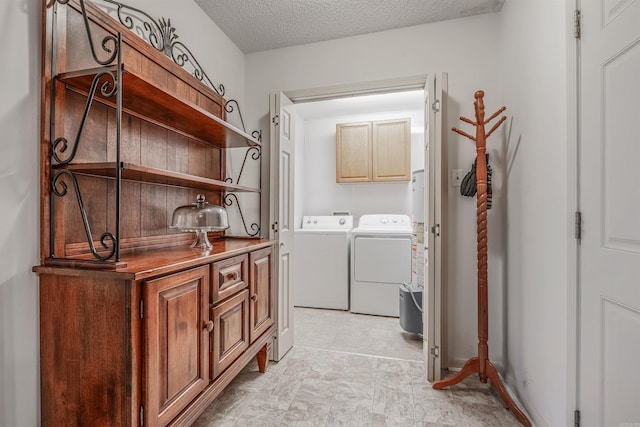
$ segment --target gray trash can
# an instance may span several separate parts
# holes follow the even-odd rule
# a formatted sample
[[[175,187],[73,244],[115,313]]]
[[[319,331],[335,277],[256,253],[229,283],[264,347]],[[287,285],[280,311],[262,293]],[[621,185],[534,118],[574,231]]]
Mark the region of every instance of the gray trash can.
[[[421,335],[423,334],[422,311],[423,288],[402,283],[399,288],[399,317],[400,325],[405,331]]]

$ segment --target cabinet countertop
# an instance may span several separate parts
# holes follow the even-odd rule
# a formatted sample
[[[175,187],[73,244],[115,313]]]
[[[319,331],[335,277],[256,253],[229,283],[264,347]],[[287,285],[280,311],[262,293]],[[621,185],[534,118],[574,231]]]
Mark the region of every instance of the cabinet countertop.
[[[45,264],[33,267],[33,271],[39,274],[100,277],[127,280],[142,280],[172,273],[186,269],[210,263],[237,255],[272,246],[275,241],[265,239],[247,238],[223,238],[210,241],[214,248],[209,251],[203,251],[198,248],[180,247],[175,247],[164,249],[143,251],[126,254],[123,258],[127,265],[115,270],[81,269],[63,265],[55,266]]]

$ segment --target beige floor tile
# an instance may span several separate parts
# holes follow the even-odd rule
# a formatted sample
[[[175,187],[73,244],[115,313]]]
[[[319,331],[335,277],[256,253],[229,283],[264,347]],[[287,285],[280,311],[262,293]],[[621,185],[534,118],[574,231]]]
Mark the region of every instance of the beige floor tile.
[[[371,424],[371,418],[372,414],[370,408],[366,408],[361,406],[348,407],[332,408],[325,424],[326,427],[369,427]]]
[[[294,426],[298,427],[315,426],[324,426],[328,417],[331,407],[331,405],[310,402],[296,399],[291,404],[282,420],[281,426]]]
[[[266,373],[260,375],[256,362],[252,361],[196,421],[195,427],[257,426],[311,426],[334,427],[344,426],[361,427],[387,426],[420,427],[480,426],[505,427],[518,425],[517,420],[504,406],[488,384],[481,383],[476,375],[444,390],[434,390],[426,380],[421,338],[405,332],[399,327],[398,319],[375,316],[357,315],[342,311],[296,308],[294,325],[295,345],[280,362],[270,362]]]
[[[402,391],[382,385],[376,383],[374,391],[373,409],[372,410],[373,413],[385,415],[390,417],[403,418],[409,418],[414,419],[414,412],[413,396],[411,391]]]
[[[502,407],[485,405],[485,404],[466,403],[459,406],[459,410],[462,417],[464,427],[482,427],[486,426],[507,427],[515,427],[520,425],[516,418],[506,409]]]
[[[311,378],[305,378],[302,383],[294,399],[331,406],[335,395],[335,382]]]
[[[369,425],[372,427],[412,427],[415,425],[415,421],[410,418],[397,417],[380,414],[373,413],[371,417],[371,421]]]
[[[191,427],[234,427],[239,419],[232,417],[219,413],[213,413],[207,410],[196,421]]]

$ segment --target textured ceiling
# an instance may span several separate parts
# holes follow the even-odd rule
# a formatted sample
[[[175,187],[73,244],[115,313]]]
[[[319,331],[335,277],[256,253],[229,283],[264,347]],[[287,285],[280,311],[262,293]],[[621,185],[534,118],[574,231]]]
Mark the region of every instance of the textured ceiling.
[[[499,11],[505,0],[195,0],[217,25],[244,53],[248,53],[387,30],[474,15]]]

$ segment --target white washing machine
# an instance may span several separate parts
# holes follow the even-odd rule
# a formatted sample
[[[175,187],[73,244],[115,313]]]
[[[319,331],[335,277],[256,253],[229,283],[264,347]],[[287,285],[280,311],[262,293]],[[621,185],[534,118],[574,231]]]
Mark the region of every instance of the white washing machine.
[[[295,230],[294,285],[294,306],[345,310],[349,310],[349,258],[350,232],[353,227],[353,216],[303,216],[302,228]]]
[[[412,229],[410,217],[406,215],[363,215],[360,219],[357,228],[352,229],[351,260],[351,312],[369,314],[398,317],[399,313],[399,287],[403,282],[410,283],[412,278]]]

